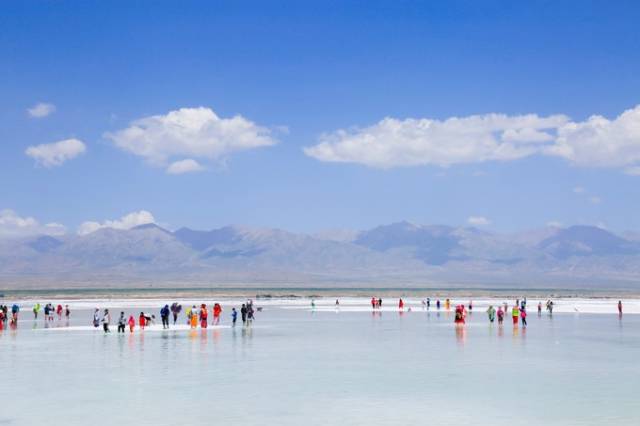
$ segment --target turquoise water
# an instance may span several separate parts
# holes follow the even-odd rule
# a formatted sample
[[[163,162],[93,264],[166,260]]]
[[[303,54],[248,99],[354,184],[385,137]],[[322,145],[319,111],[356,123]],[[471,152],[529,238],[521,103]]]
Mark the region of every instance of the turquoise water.
[[[514,329],[510,323],[489,325],[484,314],[476,311],[463,329],[454,327],[451,313],[415,310],[403,313],[387,311],[375,315],[365,309],[320,309],[274,303],[265,307],[251,327],[229,327],[228,305],[221,328],[203,330],[137,331],[131,335],[104,334],[86,327],[92,312],[74,309],[71,323],[55,320],[50,329],[24,315],[17,330],[0,331],[0,402],[0,424],[29,425],[38,423],[152,425],[200,423],[212,424],[341,425],[455,424],[564,425],[640,425],[637,385],[640,374],[640,315],[580,314],[529,315],[529,327]],[[141,310],[129,306],[127,313]]]

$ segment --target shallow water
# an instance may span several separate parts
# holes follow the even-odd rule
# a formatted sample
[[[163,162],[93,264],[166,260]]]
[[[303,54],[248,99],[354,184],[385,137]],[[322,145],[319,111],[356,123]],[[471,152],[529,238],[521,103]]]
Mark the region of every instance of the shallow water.
[[[636,385],[640,376],[640,315],[617,316],[609,300],[595,309],[600,314],[555,312],[553,316],[530,313],[528,328],[488,324],[482,300],[464,328],[453,326],[453,312],[423,310],[417,301],[412,301],[412,311],[401,314],[390,305],[383,312],[372,314],[365,299],[348,299],[336,311],[330,300],[320,301],[313,311],[306,301],[267,301],[252,327],[229,327],[229,309],[240,301],[222,301],[225,309],[222,327],[193,330],[186,329],[163,331],[158,327],[125,335],[107,334],[90,328],[91,306],[111,306],[115,321],[117,305],[124,306],[127,313],[150,309],[157,301],[100,301],[74,302],[71,322],[56,320],[45,330],[43,320],[33,321],[30,313],[24,311],[17,330],[7,329],[0,332],[0,424],[29,425],[44,422],[74,424],[182,424],[189,422],[234,424],[321,425],[397,424],[564,425],[640,424],[640,404]]]

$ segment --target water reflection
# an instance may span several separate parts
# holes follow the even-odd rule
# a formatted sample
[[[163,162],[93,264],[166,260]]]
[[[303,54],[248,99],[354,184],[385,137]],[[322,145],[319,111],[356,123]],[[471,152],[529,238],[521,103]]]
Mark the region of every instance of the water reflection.
[[[455,330],[456,340],[458,344],[464,345],[466,341],[466,326],[461,324],[457,324],[454,326]]]

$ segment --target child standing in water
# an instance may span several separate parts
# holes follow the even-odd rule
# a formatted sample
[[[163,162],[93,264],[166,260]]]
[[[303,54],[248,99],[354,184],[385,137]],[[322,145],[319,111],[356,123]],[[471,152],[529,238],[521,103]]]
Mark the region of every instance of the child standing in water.
[[[521,308],[520,311],[520,315],[523,327],[526,327],[527,325],[526,319],[527,315],[526,308]]]
[[[140,312],[139,319],[139,325],[142,331],[143,329],[144,331],[146,324],[146,318],[144,314],[144,312]]]
[[[499,306],[497,313],[498,320],[498,324],[502,325],[504,318],[504,316],[505,312],[503,311],[502,307]]]
[[[133,333],[135,325],[135,320],[133,316],[134,315],[130,315],[128,320],[129,330],[130,328],[130,333]]]
[[[399,300],[399,305],[398,303],[399,310],[403,310],[404,308],[404,303],[401,297]]]
[[[236,325],[237,317],[238,314],[235,308],[236,307],[233,307],[231,313],[232,321],[232,325],[234,326]]]
[[[541,316],[542,308],[542,304],[540,301],[537,306],[538,317],[539,316]]]

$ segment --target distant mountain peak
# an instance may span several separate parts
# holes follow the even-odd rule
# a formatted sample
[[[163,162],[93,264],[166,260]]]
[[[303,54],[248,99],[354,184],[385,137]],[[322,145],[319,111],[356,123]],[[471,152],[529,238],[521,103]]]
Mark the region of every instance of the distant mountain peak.
[[[161,231],[168,234],[173,234],[172,232],[165,229],[154,223],[146,223],[148,224],[143,224],[135,226],[136,227],[131,228],[131,230],[146,230],[153,229]]]

